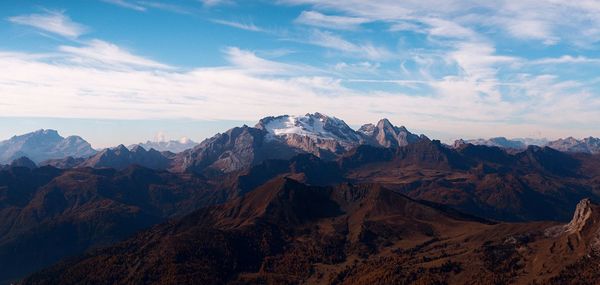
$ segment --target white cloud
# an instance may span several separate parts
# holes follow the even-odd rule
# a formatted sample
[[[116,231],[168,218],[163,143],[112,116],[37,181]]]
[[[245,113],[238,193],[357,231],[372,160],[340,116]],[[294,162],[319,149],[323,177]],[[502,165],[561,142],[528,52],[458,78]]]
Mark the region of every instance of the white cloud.
[[[69,38],[76,38],[85,33],[88,29],[84,26],[73,21],[61,11],[47,11],[47,13],[41,14],[33,14],[10,17],[8,20],[13,23],[23,25],[30,26],[40,30],[52,33]]]
[[[93,65],[105,65],[117,67],[126,67],[167,69],[171,68],[170,66],[159,62],[135,55],[111,43],[96,39],[90,41],[84,46],[77,47],[75,46],[60,46],[59,50],[70,56],[69,58],[72,60],[80,61],[80,63],[90,63]]]
[[[295,21],[296,23],[318,27],[328,28],[332,29],[349,30],[355,30],[362,24],[369,22],[369,20],[364,18],[356,17],[347,17],[343,16],[327,15],[314,11],[303,11],[298,17]]]

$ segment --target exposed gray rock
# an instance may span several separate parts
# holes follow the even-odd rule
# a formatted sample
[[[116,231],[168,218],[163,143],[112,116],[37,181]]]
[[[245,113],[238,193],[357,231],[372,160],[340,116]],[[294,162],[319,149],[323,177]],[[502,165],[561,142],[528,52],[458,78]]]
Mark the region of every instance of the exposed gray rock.
[[[408,145],[419,141],[420,137],[408,131],[404,126],[399,127],[393,126],[388,119],[382,119],[376,125],[370,124],[363,125],[358,131],[358,132],[362,137],[364,143],[389,148],[394,148]]]

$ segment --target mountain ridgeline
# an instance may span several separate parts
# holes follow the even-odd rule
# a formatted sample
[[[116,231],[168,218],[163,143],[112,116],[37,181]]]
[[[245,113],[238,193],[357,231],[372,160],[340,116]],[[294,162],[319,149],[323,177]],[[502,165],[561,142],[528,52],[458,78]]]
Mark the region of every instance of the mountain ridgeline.
[[[461,142],[451,146],[411,132],[384,119],[375,124],[362,125],[356,132],[340,119],[318,113],[301,116],[264,117],[254,127],[244,126],[230,129],[181,152],[161,151],[139,145],[106,149],[85,155],[53,156],[42,162],[19,156],[0,169],[0,283],[51,284],[381,284],[592,284],[600,282],[600,275],[585,264],[600,265],[600,207],[594,203],[600,200],[600,155],[590,151],[560,151],[550,146],[496,146],[492,144]],[[583,283],[574,283],[572,276],[580,276]],[[495,143],[507,142],[496,138]]]

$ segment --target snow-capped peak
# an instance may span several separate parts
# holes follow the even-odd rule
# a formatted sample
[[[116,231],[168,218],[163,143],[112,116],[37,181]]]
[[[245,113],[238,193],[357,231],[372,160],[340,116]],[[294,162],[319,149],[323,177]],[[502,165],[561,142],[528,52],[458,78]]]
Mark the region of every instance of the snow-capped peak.
[[[275,117],[268,117],[260,120],[256,127],[267,131],[271,137],[280,137],[292,134],[307,136],[312,138],[327,139],[332,139],[344,142],[356,142],[359,138],[355,131],[350,128],[344,121],[334,117],[331,117],[318,113],[301,116],[284,115]]]

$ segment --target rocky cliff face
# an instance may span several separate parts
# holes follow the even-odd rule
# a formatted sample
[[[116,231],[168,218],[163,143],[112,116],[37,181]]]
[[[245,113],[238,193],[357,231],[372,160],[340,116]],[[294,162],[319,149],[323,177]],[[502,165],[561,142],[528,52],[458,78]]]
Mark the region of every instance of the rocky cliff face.
[[[592,252],[596,254],[600,254],[600,206],[594,203],[589,199],[582,199],[577,205],[571,221],[566,225],[558,229],[554,228],[554,236],[558,233],[570,238],[574,238],[577,242],[576,244],[579,244],[584,247],[584,251],[588,252]]]
[[[392,125],[390,121],[386,119],[382,119],[376,125],[370,124],[363,125],[358,131],[362,138],[364,143],[389,148],[396,148],[420,141],[421,137],[411,133],[403,126],[399,127]]]

